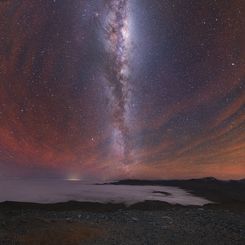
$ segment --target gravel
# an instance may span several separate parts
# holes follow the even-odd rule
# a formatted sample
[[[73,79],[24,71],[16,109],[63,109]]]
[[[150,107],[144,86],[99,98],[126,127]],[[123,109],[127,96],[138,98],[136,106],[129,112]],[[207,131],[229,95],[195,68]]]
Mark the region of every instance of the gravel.
[[[31,224],[33,229],[39,229],[44,222],[54,224],[59,221],[65,221],[68,227],[74,223],[80,223],[86,226],[99,228],[102,232],[102,236],[98,236],[82,242],[78,244],[93,245],[91,244],[121,245],[142,244],[146,245],[175,244],[202,244],[213,245],[238,244],[245,245],[245,211],[238,212],[222,208],[216,208],[178,207],[174,207],[161,210],[139,210],[121,209],[110,212],[91,212],[78,210],[74,211],[53,211],[29,210],[0,212],[0,238],[7,237],[8,232],[12,234],[22,234],[29,231],[24,229],[28,223]],[[0,244],[9,244],[3,243],[0,239]]]

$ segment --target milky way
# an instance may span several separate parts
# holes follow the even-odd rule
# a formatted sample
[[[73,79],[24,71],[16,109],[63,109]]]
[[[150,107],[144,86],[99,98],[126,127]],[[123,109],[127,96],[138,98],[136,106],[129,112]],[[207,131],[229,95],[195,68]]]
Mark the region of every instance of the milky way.
[[[130,41],[129,18],[129,5],[127,0],[113,0],[106,3],[107,13],[105,19],[105,23],[103,23],[105,39],[105,47],[107,52],[105,72],[105,78],[108,85],[108,89],[110,92],[109,97],[112,116],[112,139],[113,149],[119,156],[119,162],[125,163],[129,155],[130,151],[128,143],[128,139],[129,127],[127,123],[127,114],[128,106],[130,81],[129,78],[130,70],[129,63]]]
[[[116,178],[180,178],[201,177],[210,175],[221,178],[241,178],[245,176],[244,106],[245,102],[244,82],[245,76],[245,16],[245,2],[240,0],[228,1],[218,0],[214,1],[142,0],[107,0],[41,1],[26,1],[12,0],[0,2],[0,176],[60,177],[73,179]]]

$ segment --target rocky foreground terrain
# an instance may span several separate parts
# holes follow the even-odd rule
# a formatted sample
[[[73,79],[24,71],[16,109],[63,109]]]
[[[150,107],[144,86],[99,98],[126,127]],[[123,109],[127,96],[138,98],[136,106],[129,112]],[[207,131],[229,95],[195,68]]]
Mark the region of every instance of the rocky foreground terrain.
[[[88,211],[84,210],[60,210],[56,211],[36,209],[5,209],[0,211],[0,244],[34,244],[49,244],[58,245],[67,244],[71,245],[88,244],[147,244],[206,244],[245,244],[245,212],[241,210],[237,211],[220,207],[190,207],[172,206],[164,205],[160,210],[155,210],[148,207],[144,210],[142,209],[143,203],[140,208],[132,209],[115,209],[110,205],[112,209],[107,211],[101,210]]]

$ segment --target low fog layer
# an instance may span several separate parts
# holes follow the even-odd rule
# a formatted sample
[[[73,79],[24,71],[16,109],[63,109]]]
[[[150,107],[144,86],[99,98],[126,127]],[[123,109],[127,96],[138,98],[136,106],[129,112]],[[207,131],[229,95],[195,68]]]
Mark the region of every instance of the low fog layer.
[[[51,203],[64,202],[72,200],[77,201],[86,201],[106,203],[108,202],[119,203],[124,203],[128,205],[147,200],[155,200],[167,202],[172,204],[193,205],[203,205],[211,202],[203,198],[197,197],[189,193],[182,189],[176,187],[148,186],[106,185],[97,185],[85,183],[78,181],[56,180],[0,180],[0,202],[7,201],[32,202],[41,203]]]

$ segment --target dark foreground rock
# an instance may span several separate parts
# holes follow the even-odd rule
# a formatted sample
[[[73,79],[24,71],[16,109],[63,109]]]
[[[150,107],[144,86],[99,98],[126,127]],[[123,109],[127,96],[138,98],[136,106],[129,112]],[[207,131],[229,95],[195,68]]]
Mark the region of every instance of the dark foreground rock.
[[[6,203],[0,205],[0,244],[16,244],[20,245],[39,244],[51,245],[106,244],[126,245],[135,244],[155,245],[159,244],[205,244],[210,245],[241,244],[245,244],[245,213],[243,209],[239,209],[217,205],[210,205],[203,207],[194,207],[172,206],[164,203],[154,202],[147,202],[135,205],[129,208],[122,205],[106,204],[108,205],[83,203],[79,208],[79,203],[73,202],[67,204],[45,205],[38,206],[34,204]]]

